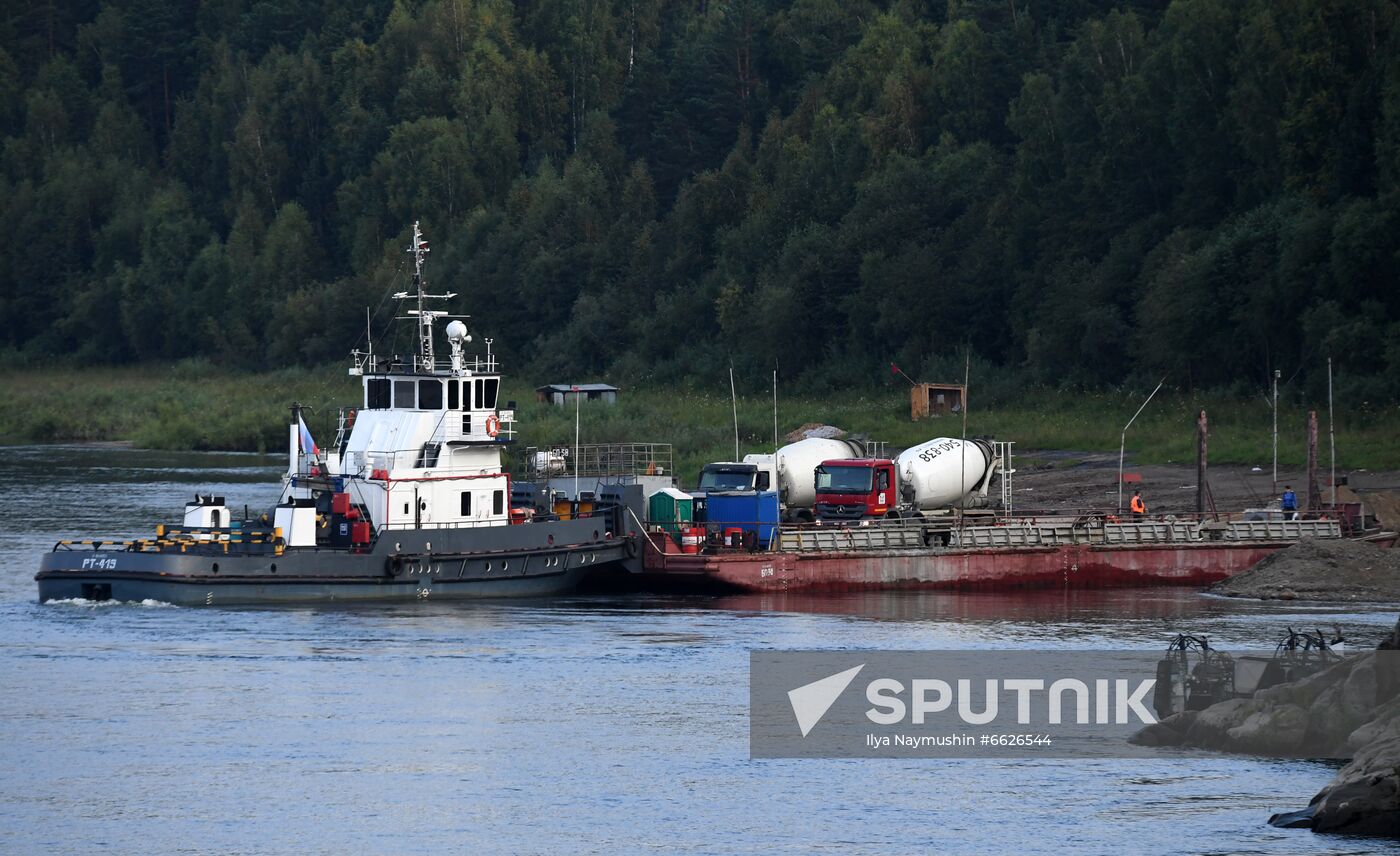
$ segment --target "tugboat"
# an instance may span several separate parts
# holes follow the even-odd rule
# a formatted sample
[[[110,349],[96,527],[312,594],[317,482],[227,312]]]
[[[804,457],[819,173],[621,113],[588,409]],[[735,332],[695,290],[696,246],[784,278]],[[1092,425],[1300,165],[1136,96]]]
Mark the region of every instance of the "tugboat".
[[[641,487],[623,485],[602,493],[588,511],[536,514],[536,509],[512,507],[512,480],[502,465],[502,447],[515,438],[514,409],[497,407],[501,373],[487,337],[485,355],[466,356],[472,338],[460,318],[445,325],[450,358],[440,363],[434,355],[435,322],[451,316],[427,303],[457,296],[427,293],[422,269],[429,250],[417,223],[413,225],[413,289],[392,296],[412,305],[404,319],[416,322],[417,351],[409,361],[353,351],[350,375],[362,377],[362,408],[343,412],[335,444],[325,452],[316,445],[296,404],[291,409],[288,468],[279,504],[256,518],[236,520],[222,496],[195,496],[179,525],[158,525],[154,538],[131,541],[61,541],[42,559],[37,578],[40,602],[62,599],[158,601],[181,605],[541,596],[569,592],[593,570],[639,570],[636,509],[641,505]]]

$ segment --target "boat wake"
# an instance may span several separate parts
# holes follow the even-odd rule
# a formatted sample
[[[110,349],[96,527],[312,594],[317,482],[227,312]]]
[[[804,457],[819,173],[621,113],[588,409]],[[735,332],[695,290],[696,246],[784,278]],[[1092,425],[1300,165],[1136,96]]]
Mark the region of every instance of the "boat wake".
[[[44,601],[41,605],[52,606],[61,606],[87,608],[96,608],[122,606],[152,608],[178,608],[175,604],[154,599],[144,599],[140,601],[125,601],[108,599],[104,600],[90,600],[82,598],[68,598]]]

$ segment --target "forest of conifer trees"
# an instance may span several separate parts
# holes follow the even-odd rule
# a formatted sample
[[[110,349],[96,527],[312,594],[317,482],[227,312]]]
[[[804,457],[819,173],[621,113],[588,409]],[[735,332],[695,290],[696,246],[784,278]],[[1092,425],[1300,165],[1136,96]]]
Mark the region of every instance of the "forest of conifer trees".
[[[1183,388],[1262,390],[1274,373],[1316,389],[1331,356],[1350,396],[1381,403],[1400,397],[1400,6],[1384,0],[1068,0],[683,0],[203,0],[39,0],[10,8],[0,24],[0,347],[10,360],[171,361],[193,357],[244,368],[340,360],[361,335],[368,305],[389,344],[389,290],[402,286],[409,225],[420,219],[434,249],[430,273],[515,370],[551,380],[582,375],[678,382],[735,367],[764,374],[773,367],[813,389],[882,381],[890,364],[935,377],[973,358],[1028,383],[1094,389],[1166,375]]]

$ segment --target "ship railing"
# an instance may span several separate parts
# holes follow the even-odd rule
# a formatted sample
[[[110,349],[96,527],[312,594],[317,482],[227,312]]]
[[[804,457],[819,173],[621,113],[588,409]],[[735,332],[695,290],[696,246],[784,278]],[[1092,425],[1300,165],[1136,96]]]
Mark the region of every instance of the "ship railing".
[[[427,361],[420,355],[414,355],[409,361],[384,355],[353,350],[349,374],[353,376],[393,372],[411,371],[415,373],[441,373],[450,372],[453,368],[450,358]],[[499,362],[495,353],[463,355],[463,369],[473,373],[492,374],[499,374]]]
[[[135,542],[130,540],[67,539],[56,542],[53,548],[53,552],[82,550],[87,551],[129,551]]]
[[[834,552],[858,550],[922,548],[935,545],[937,536],[927,527],[911,521],[882,521],[879,525],[859,526],[819,526],[801,525],[780,527],[776,541],[779,551],[806,552]]]
[[[487,422],[491,417],[473,419],[477,415],[467,411],[444,411],[434,430],[433,441],[438,443],[467,442],[484,445],[509,443],[515,439],[517,419],[514,409],[496,410],[494,417],[496,434],[489,433]]]
[[[1231,540],[1296,540],[1300,538],[1339,538],[1343,535],[1341,521],[1332,519],[1281,521],[1234,521],[1228,524],[1229,528],[1224,537]]]
[[[484,519],[448,521],[437,521],[425,520],[387,523],[379,527],[379,531],[425,530],[444,529],[474,529],[495,528],[510,525],[527,525],[534,523],[568,520],[599,519],[606,518],[613,510],[614,506],[598,506],[591,510],[568,514],[540,513],[527,514],[517,517],[496,517]]]
[[[472,476],[489,477],[501,474],[497,472],[483,472],[481,466],[461,467],[438,466],[438,461],[444,459],[442,446],[435,442],[416,449],[390,450],[368,450],[360,452],[347,452],[341,462],[341,477],[374,478],[377,471],[391,472],[397,469],[421,469],[428,472],[414,474],[414,478],[441,476]]]
[[[668,443],[611,443],[603,444],[560,445],[549,447],[526,447],[521,476],[531,481],[555,477],[665,476],[673,475],[673,445]]]
[[[507,517],[451,521],[435,521],[427,520],[385,523],[379,527],[379,531],[425,530],[446,529],[477,529],[494,528],[511,525],[511,520]]]
[[[866,520],[862,522],[781,524],[775,543],[778,551],[805,552],[932,547],[959,549],[1056,547],[1076,544],[1114,546],[1141,544],[1196,544],[1213,541],[1234,542],[1296,541],[1305,538],[1341,538],[1344,531],[1337,519],[1287,520],[1202,520],[1200,515],[1171,515],[1139,521],[1114,520],[1103,514],[1071,516],[1057,514],[1044,517],[996,517],[987,515],[943,517]]]
[[[145,538],[126,540],[61,540],[55,544],[54,551],[83,549],[134,552],[184,552],[261,553],[270,551],[279,555],[285,545],[281,528],[199,527],[170,526],[158,524],[155,538]]]

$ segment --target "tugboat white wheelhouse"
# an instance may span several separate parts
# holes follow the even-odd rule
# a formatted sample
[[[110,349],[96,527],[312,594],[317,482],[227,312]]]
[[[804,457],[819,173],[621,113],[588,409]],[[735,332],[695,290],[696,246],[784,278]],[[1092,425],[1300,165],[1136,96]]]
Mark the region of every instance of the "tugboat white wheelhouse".
[[[642,503],[640,486],[599,485],[595,503],[572,505],[587,512],[540,513],[512,502],[512,480],[502,465],[501,448],[515,438],[515,413],[499,406],[500,373],[488,338],[482,355],[467,357],[471,337],[462,319],[451,320],[444,331],[452,353],[444,364],[435,359],[434,323],[450,315],[427,305],[456,295],[426,293],[422,267],[429,250],[416,222],[412,231],[413,289],[392,296],[411,305],[404,318],[416,322],[417,350],[410,360],[354,351],[350,373],[363,379],[362,407],[343,411],[333,446],[319,449],[304,425],[300,405],[293,405],[288,435],[289,458],[280,501],[266,513],[237,521],[223,497],[198,496],[187,506],[180,526],[158,525],[154,538],[132,541],[61,541],[43,558],[37,578],[40,601],[72,598],[212,605],[276,602],[533,596],[567,592],[594,569],[637,570],[636,509]]]

